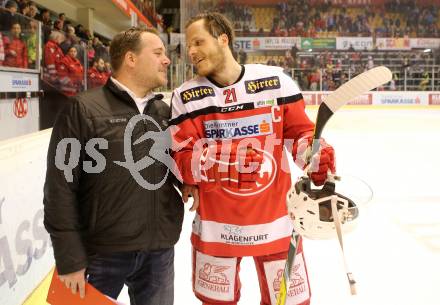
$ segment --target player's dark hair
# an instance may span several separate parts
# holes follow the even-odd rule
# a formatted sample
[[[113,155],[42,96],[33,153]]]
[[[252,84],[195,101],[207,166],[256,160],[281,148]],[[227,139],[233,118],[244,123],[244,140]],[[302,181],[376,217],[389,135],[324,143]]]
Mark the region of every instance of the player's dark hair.
[[[220,35],[225,34],[227,35],[229,41],[228,44],[231,51],[233,51],[233,42],[235,37],[234,33],[234,29],[232,23],[227,17],[222,14],[215,12],[205,12],[197,15],[188,20],[186,24],[185,28],[187,28],[193,23],[199,20],[204,20],[204,25],[206,29],[213,37],[218,38]]]

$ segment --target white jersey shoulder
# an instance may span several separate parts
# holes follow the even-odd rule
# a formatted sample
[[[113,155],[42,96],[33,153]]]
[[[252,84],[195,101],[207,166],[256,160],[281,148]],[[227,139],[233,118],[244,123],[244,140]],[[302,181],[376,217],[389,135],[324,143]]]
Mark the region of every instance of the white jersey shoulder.
[[[212,97],[216,96],[214,87],[205,77],[197,76],[192,79],[185,82],[173,91],[171,102],[172,114],[172,118],[175,118],[190,111],[195,109],[187,109],[186,105],[191,102],[199,101],[207,97]]]
[[[244,74],[241,79],[234,84],[223,88],[218,87],[205,77],[198,76],[184,83],[174,90],[172,98],[172,118],[208,107],[225,107],[225,97],[230,96],[232,89],[236,104],[253,103],[258,103],[262,101],[275,100],[279,98],[288,98],[296,95],[300,93],[299,87],[288,75],[284,73],[282,68],[274,66],[269,66],[258,64],[249,64],[245,66]]]
[[[278,97],[287,97],[295,95],[301,93],[299,88],[295,81],[293,81],[291,77],[285,73],[281,67],[264,65],[262,64],[249,64],[245,66],[246,71],[245,75],[246,77],[245,82],[246,90],[248,93],[253,91],[258,92],[264,91],[264,89],[278,89]]]

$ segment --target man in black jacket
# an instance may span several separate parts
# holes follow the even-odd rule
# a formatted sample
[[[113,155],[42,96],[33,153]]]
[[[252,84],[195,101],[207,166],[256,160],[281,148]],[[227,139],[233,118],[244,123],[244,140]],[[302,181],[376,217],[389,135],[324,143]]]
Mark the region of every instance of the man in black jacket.
[[[163,96],[153,94],[152,89],[165,85],[167,81],[167,69],[170,62],[165,53],[165,48],[155,30],[132,28],[115,36],[110,47],[110,55],[114,74],[103,87],[93,89],[75,96],[69,105],[57,118],[49,145],[47,174],[44,189],[44,224],[52,239],[57,270],[61,280],[74,294],[78,290],[83,298],[85,293],[85,279],[103,293],[116,299],[125,283],[128,287],[131,304],[142,305],[169,305],[173,304],[174,256],[174,245],[179,238],[183,216],[182,200],[174,186],[176,181],[166,164],[168,149],[166,137],[159,136],[155,139],[139,139],[146,134],[164,135],[169,117],[169,107],[161,100]]]

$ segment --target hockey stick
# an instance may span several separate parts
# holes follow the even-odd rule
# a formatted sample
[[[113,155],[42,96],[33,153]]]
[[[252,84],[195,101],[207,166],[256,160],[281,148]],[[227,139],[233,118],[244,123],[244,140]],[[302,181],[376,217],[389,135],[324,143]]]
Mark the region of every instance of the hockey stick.
[[[321,134],[326,124],[335,112],[352,99],[362,94],[387,83],[392,80],[392,73],[386,66],[380,66],[369,70],[355,77],[341,86],[329,95],[319,107],[316,120],[314,133],[311,152],[309,155],[308,161],[319,151]],[[297,252],[298,246],[301,241],[301,236],[293,230],[289,247],[288,254],[281,282],[279,295],[277,299],[277,305],[284,305],[286,301],[287,291],[289,286],[291,270],[294,263]],[[349,278],[353,292],[354,286],[354,280]]]

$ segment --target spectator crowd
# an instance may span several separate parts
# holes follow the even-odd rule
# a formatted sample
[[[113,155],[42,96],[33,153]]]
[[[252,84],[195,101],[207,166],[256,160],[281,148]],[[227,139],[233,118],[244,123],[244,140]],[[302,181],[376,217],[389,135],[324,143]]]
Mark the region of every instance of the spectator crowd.
[[[439,37],[439,8],[433,4],[423,7],[417,5],[416,0],[386,0],[382,6],[345,7],[341,5],[337,6],[333,5],[330,0],[313,5],[307,0],[296,0],[280,1],[277,5],[267,6],[259,6],[240,5],[231,0],[224,0],[213,1],[206,1],[205,8],[211,8],[225,14],[234,21],[235,28],[239,35],[267,36],[313,37],[330,35],[335,36],[365,36],[388,37]],[[253,10],[254,8],[266,9],[267,14],[272,16],[269,28],[263,28],[257,21]]]
[[[0,66],[15,68],[33,69],[42,68],[43,80],[61,90],[65,95],[73,95],[85,89],[85,80],[88,88],[104,85],[111,73],[111,69],[109,61],[109,41],[102,42],[98,36],[92,34],[80,24],[74,25],[71,21],[67,20],[65,14],[61,13],[55,16],[48,10],[43,8],[38,8],[35,2],[27,0],[7,0],[0,10]],[[43,61],[37,64],[38,45],[39,37],[36,35],[41,35],[42,41]],[[41,34],[37,31],[41,22]]]

